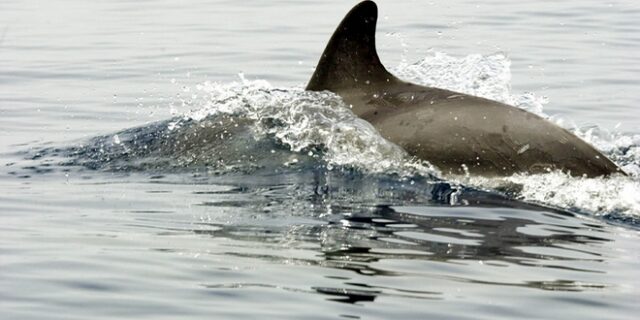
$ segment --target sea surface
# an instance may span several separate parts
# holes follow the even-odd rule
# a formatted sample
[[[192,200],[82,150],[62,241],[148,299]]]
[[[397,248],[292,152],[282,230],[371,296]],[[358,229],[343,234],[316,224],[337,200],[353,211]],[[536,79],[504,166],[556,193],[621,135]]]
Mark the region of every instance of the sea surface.
[[[486,179],[470,176],[446,177],[429,164],[411,158],[352,113],[337,95],[302,90],[333,30],[356,1],[138,1],[25,0],[0,2],[0,319],[599,319],[637,319],[640,305],[640,4],[637,0],[497,1],[379,1],[377,43],[382,62],[404,80],[490,98],[539,114],[587,140],[621,166],[630,175],[590,179],[555,173]]]

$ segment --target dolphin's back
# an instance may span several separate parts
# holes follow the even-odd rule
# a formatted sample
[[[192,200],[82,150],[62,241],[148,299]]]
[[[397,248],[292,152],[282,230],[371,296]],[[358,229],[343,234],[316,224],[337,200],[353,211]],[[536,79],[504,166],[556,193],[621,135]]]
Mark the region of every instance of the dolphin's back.
[[[307,86],[307,90],[319,91],[328,90],[340,95],[358,116],[370,122],[386,139],[403,147],[409,154],[428,161],[447,173],[457,174],[466,172],[487,176],[502,176],[520,172],[536,173],[560,169],[573,175],[601,176],[619,172],[624,174],[612,161],[588,144],[564,129],[536,115],[499,102],[441,89],[426,87],[404,82],[391,75],[381,63],[375,48],[375,31],[377,16],[377,6],[371,1],[363,1],[349,12],[333,34]]]
[[[598,176],[611,174],[619,170],[616,165],[594,148],[568,131],[530,112],[494,101],[444,90],[417,86],[413,86],[404,90],[378,95],[374,98],[358,98],[346,96],[346,101],[357,110],[364,104],[367,111],[361,115],[376,127],[382,136],[404,148],[410,154],[428,161],[446,173],[457,174],[469,173],[486,176],[503,176],[521,172],[541,173],[553,170],[561,170],[577,175]]]

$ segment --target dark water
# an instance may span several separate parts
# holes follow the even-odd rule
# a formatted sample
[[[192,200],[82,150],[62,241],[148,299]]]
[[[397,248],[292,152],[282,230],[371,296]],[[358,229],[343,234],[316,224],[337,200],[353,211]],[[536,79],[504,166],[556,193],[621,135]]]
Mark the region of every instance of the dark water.
[[[379,49],[384,62],[405,79],[502,100],[549,117],[597,146],[632,174],[629,178],[583,179],[554,174],[486,180],[471,177],[447,178],[423,164],[408,159],[332,95],[304,93],[301,89],[334,27],[353,3],[323,2],[195,1],[187,4],[164,1],[124,1],[91,2],[67,0],[0,2],[0,319],[175,318],[405,319],[420,318],[453,319],[636,319],[639,299],[640,136],[637,92],[640,6],[633,1],[494,2],[380,2]]]

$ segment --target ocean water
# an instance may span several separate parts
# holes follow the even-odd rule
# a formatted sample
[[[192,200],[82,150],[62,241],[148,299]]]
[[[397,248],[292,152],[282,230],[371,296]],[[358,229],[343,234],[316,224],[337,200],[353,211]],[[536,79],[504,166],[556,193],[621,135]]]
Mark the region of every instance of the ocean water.
[[[640,309],[640,131],[639,94],[640,4],[635,1],[540,1],[533,3],[506,1],[379,1],[378,48],[383,63],[402,79],[503,101],[549,118],[594,145],[628,172],[630,176],[593,179],[569,177],[560,173],[492,179],[442,176],[436,168],[411,158],[356,116],[333,93],[306,93],[303,89],[332,31],[356,1],[189,1],[24,1],[0,3],[0,319],[197,319],[201,318],[354,319],[635,319]]]

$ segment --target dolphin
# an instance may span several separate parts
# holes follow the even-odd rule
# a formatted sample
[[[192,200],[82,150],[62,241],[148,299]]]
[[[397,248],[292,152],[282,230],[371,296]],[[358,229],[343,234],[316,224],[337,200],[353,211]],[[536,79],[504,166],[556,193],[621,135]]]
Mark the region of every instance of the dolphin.
[[[519,173],[542,173],[559,170],[574,176],[598,177],[616,173],[625,174],[619,167],[595,148],[566,130],[537,115],[500,102],[447,90],[408,83],[392,75],[382,64],[377,53],[375,43],[375,33],[377,18],[377,5],[372,1],[363,1],[355,6],[345,17],[332,35],[306,88],[311,91],[330,91],[340,96],[356,115],[372,124],[384,138],[400,146],[412,156],[427,161],[449,175],[469,174],[490,177],[507,176]]]

